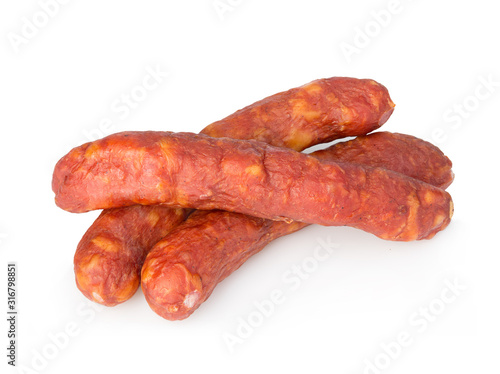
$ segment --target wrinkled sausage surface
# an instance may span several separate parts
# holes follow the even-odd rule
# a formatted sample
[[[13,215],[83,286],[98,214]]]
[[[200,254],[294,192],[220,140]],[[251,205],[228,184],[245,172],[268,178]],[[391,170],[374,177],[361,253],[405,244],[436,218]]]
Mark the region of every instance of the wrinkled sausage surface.
[[[236,270],[251,256],[257,253],[273,240],[304,228],[307,224],[294,221],[289,224],[223,211],[196,211],[189,218],[153,247],[144,264],[142,271],[142,289],[148,303],[155,312],[164,318],[171,320],[177,320],[187,318],[208,298],[217,284]],[[381,166],[443,188],[449,185],[453,179],[450,161],[438,148],[429,143],[409,135],[380,132],[336,144],[324,150],[316,151],[311,155],[325,160],[350,161],[369,166]]]
[[[379,131],[365,136],[359,136],[352,140],[338,143],[324,150],[314,152],[314,157],[324,160],[333,160],[339,162],[350,162],[375,167],[381,167],[404,174],[443,189],[447,188],[452,182],[454,178],[451,161],[443,153],[439,148],[428,142],[410,135]]]
[[[240,110],[229,116],[206,127],[201,133],[214,137],[229,137],[235,139],[258,140],[274,145],[297,150],[302,150],[314,145],[349,136],[364,135],[378,128],[387,121],[395,107],[386,88],[373,80],[342,77],[314,80],[303,86],[273,95]]]
[[[297,221],[332,226],[346,225],[361,229],[384,239],[405,241],[429,238],[448,225],[453,209],[451,196],[443,190],[426,183],[380,167],[368,167],[356,164],[321,161],[311,156],[259,142],[210,137],[188,133],[154,132],[122,132],[75,148],[57,164],[53,182],[57,205],[69,211],[78,212],[139,204],[148,205],[161,203],[169,206],[207,210],[220,209],[274,220]]]

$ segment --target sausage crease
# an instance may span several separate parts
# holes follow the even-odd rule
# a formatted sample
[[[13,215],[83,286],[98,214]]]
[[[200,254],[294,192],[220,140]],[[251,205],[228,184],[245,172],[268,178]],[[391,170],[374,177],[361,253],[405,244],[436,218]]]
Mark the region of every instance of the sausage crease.
[[[377,129],[387,120],[393,111],[394,105],[386,88],[373,80],[341,77],[315,80],[302,86],[266,98],[206,127],[201,133],[214,137],[229,137],[237,139],[257,139],[276,146],[284,146],[300,151],[310,146],[347,136],[361,135]],[[183,220],[188,212],[163,206],[138,206],[122,208],[105,209],[88,230],[78,245],[74,260],[74,267],[77,285],[81,292],[89,299],[107,306],[112,306],[127,300],[136,292],[140,281],[140,271],[144,257],[154,244]]]
[[[180,320],[188,317],[209,297],[216,285],[236,270],[251,256],[257,253],[273,240],[305,228],[307,224],[294,221],[290,223],[268,220],[226,211],[199,211],[192,214],[189,218],[153,247],[144,264],[142,271],[142,289],[148,303],[157,314],[169,320]],[[436,146],[412,136],[385,132],[378,132],[346,142],[336,144],[326,149],[315,152],[311,155],[325,160],[348,161],[370,166],[381,166],[445,189],[453,180],[450,161]]]

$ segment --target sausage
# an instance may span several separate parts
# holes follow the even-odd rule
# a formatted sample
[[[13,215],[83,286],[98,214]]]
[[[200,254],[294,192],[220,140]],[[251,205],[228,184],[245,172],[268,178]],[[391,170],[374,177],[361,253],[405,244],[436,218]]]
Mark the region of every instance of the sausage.
[[[179,320],[187,318],[208,298],[217,284],[237,269],[250,257],[261,250],[271,241],[281,236],[293,233],[308,225],[295,221],[288,223],[281,221],[273,221],[237,213],[217,210],[207,211],[197,210],[184,223],[178,226],[168,235],[154,246],[147,256],[142,269],[141,286],[147,302],[153,311],[167,320]]]
[[[371,167],[348,163],[323,162],[311,156],[287,149],[275,147],[262,142],[209,137],[190,133],[155,132],[124,132],[118,133],[74,149],[57,164],[54,176],[54,188],[57,206],[72,212],[78,212],[137,204],[164,204],[170,206],[205,210],[220,209],[275,220],[296,221],[331,226],[345,225],[361,229],[384,239],[407,241],[431,237],[449,224],[453,209],[451,196],[443,190],[426,183],[383,168]]]
[[[314,152],[314,157],[323,160],[334,160],[338,162],[349,162],[376,167],[381,167],[398,172],[433,185],[445,190],[453,181],[452,163],[439,148],[428,142],[410,135],[379,131],[365,136],[359,136],[352,140],[338,143],[326,149]]]
[[[204,129],[201,133],[214,137],[229,137],[235,139],[262,141],[274,145],[300,151],[314,145],[349,136],[364,135],[378,128],[387,121],[394,109],[394,104],[384,86],[370,79],[359,79],[343,77],[335,77],[326,79],[319,79],[297,88],[268,97],[234,113],[221,121],[215,122]]]
[[[346,136],[365,134],[381,126],[391,115],[394,105],[386,88],[373,80],[337,77],[314,81],[303,86],[273,95],[242,109],[220,121],[214,122],[201,132],[213,137],[231,137],[237,139],[257,139],[276,146],[285,146],[300,151],[310,146]],[[142,262],[150,248],[186,217],[189,210],[173,209],[163,206],[139,206],[105,209],[87,231],[77,247],[74,259],[74,267],[77,286],[86,297],[95,302],[108,306],[112,306],[125,301],[134,295],[139,285]],[[106,236],[106,245],[99,239]],[[160,216],[158,220],[149,218]]]
[[[294,221],[289,224],[225,211],[199,211],[193,213],[188,219],[155,245],[147,257],[142,269],[142,289],[148,303],[157,314],[169,320],[180,320],[188,317],[210,296],[216,285],[236,270],[251,256],[257,253],[273,240],[304,228],[307,224]],[[369,166],[382,166],[438,186],[447,187],[453,178],[450,161],[436,146],[412,136],[380,132],[350,140],[311,154],[325,160],[350,161]]]

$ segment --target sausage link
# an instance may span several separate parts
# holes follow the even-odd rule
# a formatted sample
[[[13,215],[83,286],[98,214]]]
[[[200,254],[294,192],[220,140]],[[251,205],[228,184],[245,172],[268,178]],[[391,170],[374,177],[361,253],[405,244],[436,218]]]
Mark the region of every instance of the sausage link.
[[[237,139],[251,139],[255,137],[262,141],[278,146],[285,146],[300,151],[310,146],[346,136],[365,134],[381,126],[391,115],[394,105],[386,88],[373,80],[337,77],[314,81],[300,87],[268,97],[206,127],[202,132],[213,137],[231,137]],[[140,283],[140,271],[144,257],[155,243],[182,221],[188,212],[163,206],[137,206],[104,210],[87,231],[78,245],[74,260],[74,267],[77,286],[86,297],[95,302],[108,306],[112,306],[125,301],[134,295]],[[99,238],[106,237],[106,246]],[[158,215],[160,219],[150,219]]]
[[[290,150],[271,146],[263,142],[216,138],[188,133],[154,132],[122,132],[74,149],[57,164],[54,176],[54,188],[57,206],[72,212],[78,212],[137,204],[164,204],[170,206],[205,210],[220,209],[274,220],[297,221],[332,226],[346,225],[364,230],[384,239],[408,241],[430,237],[448,225],[453,210],[451,196],[443,190],[423,182],[383,168],[374,168],[348,163],[322,162],[314,157]]]
[[[209,297],[216,285],[236,270],[251,256],[257,253],[273,240],[304,228],[308,224],[297,222],[287,223],[222,211],[196,211],[188,219],[155,245],[147,257],[142,270],[142,289],[148,303],[157,314],[169,320],[180,320],[188,317]],[[359,137],[350,141],[336,144],[324,150],[315,152],[311,155],[326,160],[341,162],[350,161],[369,166],[382,166],[435,185],[444,187],[450,184],[453,177],[450,160],[436,147],[427,142],[411,136],[384,132]]]
[[[214,137],[229,137],[235,139],[262,141],[273,145],[300,151],[314,145],[349,136],[364,135],[378,128],[387,121],[394,109],[394,104],[390,98],[386,88],[373,80],[341,77],[315,80],[303,86],[273,95],[236,112],[228,117],[206,127],[201,133]]]
[[[314,157],[323,160],[333,160],[337,162],[350,162],[373,167],[381,167],[398,172],[440,188],[445,189],[451,184],[454,178],[451,161],[443,153],[439,148],[428,142],[410,135],[386,132],[376,132],[365,136],[359,136],[352,140],[338,143],[334,146],[326,149],[314,152]],[[366,159],[369,154],[370,160]]]

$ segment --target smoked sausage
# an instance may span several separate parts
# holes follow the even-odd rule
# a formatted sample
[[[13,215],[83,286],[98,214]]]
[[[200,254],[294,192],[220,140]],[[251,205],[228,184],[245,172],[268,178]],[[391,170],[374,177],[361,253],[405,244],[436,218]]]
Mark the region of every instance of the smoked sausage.
[[[121,132],[76,148],[57,163],[53,183],[57,206],[72,212],[80,212],[139,204],[143,205],[162,204],[174,207],[208,210],[217,209],[241,213],[267,219],[313,223],[328,226],[346,225],[364,230],[384,239],[406,241],[429,238],[449,224],[453,209],[451,196],[440,188],[380,167],[369,167],[356,164],[321,161],[309,155],[255,141],[216,138],[188,133],[156,132]]]

